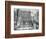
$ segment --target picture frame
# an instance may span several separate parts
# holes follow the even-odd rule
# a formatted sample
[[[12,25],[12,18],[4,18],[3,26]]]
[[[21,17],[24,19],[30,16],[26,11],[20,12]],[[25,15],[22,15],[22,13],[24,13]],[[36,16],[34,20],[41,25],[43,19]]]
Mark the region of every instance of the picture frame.
[[[5,38],[18,38],[18,37],[35,37],[35,36],[44,36],[45,35],[45,4],[44,3],[36,3],[36,2],[18,2],[18,1],[5,1]],[[36,28],[36,25],[34,25],[35,22],[34,22],[34,19],[36,20],[35,18],[38,18],[39,19],[38,22],[35,23],[37,24],[37,28]],[[33,21],[31,19],[33,18],[33,17],[35,15],[34,13],[37,12],[36,14],[38,13],[38,15],[34,17]],[[17,25],[17,24],[15,24],[16,23],[14,20],[16,20],[16,19],[18,20],[17,23],[20,23],[21,25],[20,25],[19,24]],[[22,26],[30,26],[31,25],[35,27],[27,27],[27,28],[25,27],[24,28]],[[32,15],[30,16],[30,14],[32,13],[30,11],[32,11],[33,14],[34,14],[34,15]],[[16,16],[16,12],[19,13],[20,12],[20,15],[19,14]],[[19,25],[20,27],[19,28],[18,27],[15,27]],[[19,9],[19,12],[16,11]],[[31,17],[32,16],[32,18],[30,19],[29,17]],[[21,23],[19,22],[18,21],[21,21]],[[31,13],[28,15],[28,13]],[[21,18],[20,20],[18,19]],[[16,17],[18,17],[17,19]],[[28,20],[27,22],[26,20]],[[29,20],[31,20],[31,22]],[[23,16],[23,19],[22,19]],[[26,24],[26,23],[28,23]],[[31,24],[29,25],[29,24]],[[21,26],[21,25],[23,25]],[[39,26],[41,26],[39,27]],[[16,17],[15,16],[16,16]],[[24,16],[25,16],[25,17]],[[16,18],[16,19],[15,18]],[[26,18],[26,19],[25,19]],[[22,21],[21,20],[22,20]],[[23,23],[24,22],[24,23]],[[23,23],[23,24],[22,23]],[[13,29],[14,28],[14,29]],[[29,29],[30,28],[30,29]]]

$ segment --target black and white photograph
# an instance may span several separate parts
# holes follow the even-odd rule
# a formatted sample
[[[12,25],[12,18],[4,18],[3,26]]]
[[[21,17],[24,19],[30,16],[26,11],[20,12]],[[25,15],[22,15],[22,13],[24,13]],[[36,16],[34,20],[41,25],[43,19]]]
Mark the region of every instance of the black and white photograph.
[[[42,9],[41,7],[33,6],[24,6],[14,5],[16,6],[12,5],[11,8],[11,31],[14,35],[15,32],[17,34],[22,33],[35,33],[42,32],[41,26],[42,28],[41,23],[42,25],[41,21],[42,22],[41,18],[42,20],[42,11],[41,13]],[[18,32],[19,32],[20,33],[18,33]]]
[[[39,29],[39,9],[32,9],[20,8],[14,8],[14,30],[34,30],[37,29],[35,30]]]

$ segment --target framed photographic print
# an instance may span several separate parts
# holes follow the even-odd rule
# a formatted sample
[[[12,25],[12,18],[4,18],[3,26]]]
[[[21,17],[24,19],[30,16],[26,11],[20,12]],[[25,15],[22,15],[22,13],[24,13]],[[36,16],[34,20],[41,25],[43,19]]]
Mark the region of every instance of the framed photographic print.
[[[29,37],[40,36],[44,36],[45,34],[45,4],[44,3],[40,3],[30,2],[24,2],[10,1],[5,1],[5,38],[10,38],[23,37]]]

